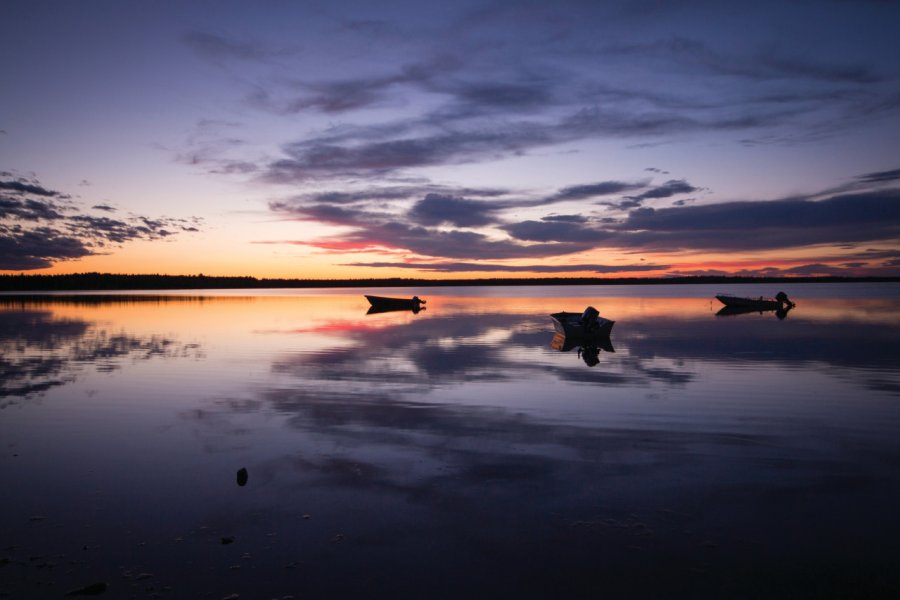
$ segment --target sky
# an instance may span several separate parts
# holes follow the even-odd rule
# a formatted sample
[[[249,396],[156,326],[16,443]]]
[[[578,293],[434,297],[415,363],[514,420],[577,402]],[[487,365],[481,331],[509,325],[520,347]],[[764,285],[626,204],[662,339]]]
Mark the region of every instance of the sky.
[[[171,2],[6,0],[0,10],[5,27],[0,43],[0,273],[166,273],[300,278],[601,276],[644,277],[695,275],[900,275],[900,1],[852,0],[707,1],[703,0],[386,2],[343,1]]]

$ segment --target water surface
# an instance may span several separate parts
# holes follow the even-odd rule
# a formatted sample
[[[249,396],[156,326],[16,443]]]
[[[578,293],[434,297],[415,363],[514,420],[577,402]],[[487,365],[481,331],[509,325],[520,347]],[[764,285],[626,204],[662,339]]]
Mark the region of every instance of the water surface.
[[[897,596],[900,590],[900,307],[900,285],[824,284],[787,287],[799,306],[780,319],[772,312],[722,316],[709,286],[634,286],[186,292],[0,297],[0,535],[0,591],[12,597],[53,597],[95,582],[107,583],[109,597],[359,597],[380,594],[407,597],[760,597]],[[606,350],[553,344],[552,311],[580,311],[589,303],[617,322]],[[427,297],[427,311],[366,315],[365,291],[387,295]],[[733,286],[735,294],[774,295],[766,286]]]

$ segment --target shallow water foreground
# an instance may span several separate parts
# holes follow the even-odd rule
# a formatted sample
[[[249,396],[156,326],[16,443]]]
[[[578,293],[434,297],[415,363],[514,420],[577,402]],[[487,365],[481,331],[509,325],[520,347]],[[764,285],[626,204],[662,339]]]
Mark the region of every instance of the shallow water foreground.
[[[799,305],[780,320],[773,312],[721,316],[712,288],[693,286],[380,290],[380,295],[427,297],[427,311],[367,314],[366,290],[266,291],[0,298],[0,597],[50,598],[102,582],[101,598],[448,597],[667,597],[746,598],[899,597],[900,588],[900,285],[797,285],[785,290]],[[616,322],[608,349],[554,346],[550,312],[582,310],[588,303]],[[771,295],[778,290],[735,285],[734,293]]]

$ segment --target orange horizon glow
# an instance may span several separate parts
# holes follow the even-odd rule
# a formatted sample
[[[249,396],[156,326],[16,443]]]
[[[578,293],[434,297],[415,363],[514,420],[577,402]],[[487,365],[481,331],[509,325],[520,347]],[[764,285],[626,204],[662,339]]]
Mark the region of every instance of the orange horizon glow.
[[[789,277],[793,274],[778,272],[810,264],[817,264],[837,268],[848,261],[842,257],[804,256],[776,259],[750,257],[737,260],[724,260],[720,257],[709,257],[704,260],[670,260],[670,257],[645,255],[648,263],[664,263],[669,267],[652,270],[626,270],[605,273],[588,270],[564,271],[557,272],[536,270],[531,271],[473,270],[446,272],[423,269],[343,266],[309,257],[296,261],[299,265],[283,264],[292,261],[274,260],[268,264],[240,259],[230,262],[202,259],[163,264],[147,256],[140,260],[112,255],[87,257],[81,260],[59,262],[48,268],[25,271],[0,270],[3,275],[57,275],[91,273],[100,273],[118,275],[151,275],[155,274],[179,276],[202,275],[213,277],[252,277],[260,279],[305,279],[328,280],[361,279],[419,279],[442,280],[464,279],[583,278],[615,279],[620,278],[662,278],[680,274],[739,275],[748,271],[774,271],[773,275]],[[866,276],[883,266],[874,261],[866,261],[865,265],[855,269],[843,268],[847,276]]]

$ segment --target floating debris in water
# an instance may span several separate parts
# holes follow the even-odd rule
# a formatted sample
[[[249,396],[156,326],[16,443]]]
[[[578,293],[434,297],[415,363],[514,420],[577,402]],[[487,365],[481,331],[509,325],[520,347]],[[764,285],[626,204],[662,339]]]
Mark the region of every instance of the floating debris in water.
[[[107,591],[108,587],[107,583],[103,582],[97,582],[68,592],[64,595],[69,596],[90,596],[103,594]]]
[[[248,481],[248,472],[246,468],[242,468],[237,471],[237,475],[236,477],[238,486],[242,486],[242,487],[246,485]]]

